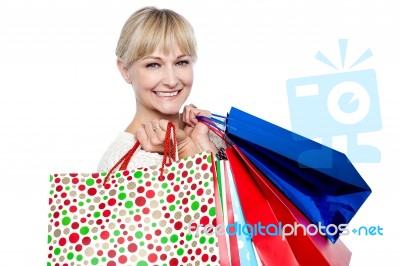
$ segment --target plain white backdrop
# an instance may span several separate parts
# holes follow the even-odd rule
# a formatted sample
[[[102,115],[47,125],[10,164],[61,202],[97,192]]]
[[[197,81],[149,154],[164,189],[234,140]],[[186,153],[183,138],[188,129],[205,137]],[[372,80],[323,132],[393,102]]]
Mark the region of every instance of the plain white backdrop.
[[[2,0],[0,4],[0,254],[0,265],[45,265],[47,253],[48,178],[51,173],[70,172],[94,172],[101,155],[118,133],[123,130],[132,118],[135,109],[132,89],[123,81],[116,68],[114,51],[121,27],[131,13],[146,5],[173,9],[182,14],[193,24],[198,42],[199,59],[195,66],[195,84],[188,102],[220,114],[226,114],[231,106],[235,106],[290,130],[290,118],[286,90],[286,80],[291,78],[332,73],[336,72],[313,58],[319,49],[335,63],[340,62],[337,39],[349,39],[348,53],[350,62],[370,47],[374,56],[360,64],[357,69],[376,69],[383,126],[382,130],[362,135],[360,141],[378,147],[382,154],[382,162],[373,164],[356,164],[357,169],[374,191],[352,221],[349,227],[368,226],[383,226],[383,236],[346,236],[342,238],[353,253],[351,265],[396,265],[400,259],[398,250],[399,192],[398,178],[399,124],[397,117],[399,112],[399,81],[400,43],[397,34],[400,24],[400,4],[396,1],[383,0],[377,1],[320,1],[316,0],[302,1],[289,0],[277,1],[205,1],[161,0],[157,1],[45,0]]]

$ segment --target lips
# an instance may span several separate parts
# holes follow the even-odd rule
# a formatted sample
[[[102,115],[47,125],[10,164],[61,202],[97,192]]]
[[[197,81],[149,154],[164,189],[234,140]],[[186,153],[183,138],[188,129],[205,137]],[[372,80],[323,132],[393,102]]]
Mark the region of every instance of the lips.
[[[160,97],[172,97],[178,95],[178,93],[181,91],[166,92],[156,91],[155,94]]]

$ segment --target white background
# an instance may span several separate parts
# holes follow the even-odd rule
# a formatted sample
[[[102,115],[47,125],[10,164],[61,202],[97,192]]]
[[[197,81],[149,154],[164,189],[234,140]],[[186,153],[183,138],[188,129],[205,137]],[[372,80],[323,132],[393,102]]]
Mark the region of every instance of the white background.
[[[380,148],[382,155],[382,162],[373,164],[356,164],[357,169],[374,191],[351,223],[350,227],[379,225],[384,228],[384,236],[348,236],[341,238],[353,253],[351,265],[370,265],[399,264],[399,191],[398,180],[399,122],[395,117],[399,112],[399,47],[400,7],[398,1],[381,0],[377,1],[295,1],[146,1],[2,0],[0,4],[0,251],[0,265],[45,265],[47,253],[47,222],[48,178],[50,173],[71,172],[94,172],[101,155],[116,135],[126,127],[134,113],[134,96],[132,90],[121,78],[116,68],[114,50],[121,27],[131,13],[144,5],[153,5],[172,9],[184,15],[193,25],[198,41],[199,59],[195,67],[195,84],[189,101],[219,114],[226,114],[231,106],[235,106],[286,128],[291,128],[285,81],[290,78],[337,73],[313,58],[319,49],[336,64],[340,63],[338,39],[349,39],[348,60],[353,61],[369,47],[375,55],[354,69],[376,69],[383,125],[383,130],[363,135],[361,141]]]

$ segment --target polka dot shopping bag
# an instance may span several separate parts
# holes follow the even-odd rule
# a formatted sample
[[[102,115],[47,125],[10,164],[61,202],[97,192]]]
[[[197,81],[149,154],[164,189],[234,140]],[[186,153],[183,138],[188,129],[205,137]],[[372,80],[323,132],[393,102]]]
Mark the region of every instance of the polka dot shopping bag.
[[[221,237],[201,230],[199,234],[194,233],[197,226],[216,225],[221,220],[220,203],[217,182],[214,182],[215,174],[215,167],[212,154],[208,152],[203,152],[190,157],[168,163],[164,160],[163,165],[138,169],[120,170],[113,173],[102,173],[80,174],[74,173],[54,174],[50,175],[50,185],[48,222],[48,254],[47,265],[57,266],[102,265],[108,266],[127,265],[229,265],[227,256],[226,245]]]

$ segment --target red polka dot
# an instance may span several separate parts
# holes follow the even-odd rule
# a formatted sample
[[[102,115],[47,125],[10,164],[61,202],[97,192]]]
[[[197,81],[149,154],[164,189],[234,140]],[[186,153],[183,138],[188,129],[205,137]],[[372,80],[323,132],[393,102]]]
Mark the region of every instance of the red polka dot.
[[[128,246],[128,251],[133,253],[134,252],[136,251],[138,247],[137,246],[135,243],[130,243]]]
[[[142,186],[139,186],[137,189],[137,190],[139,193],[143,193],[145,190],[146,189]]]
[[[72,177],[74,177],[78,176],[78,173],[70,173],[68,174]]]
[[[200,209],[202,213],[203,213],[207,212],[208,208],[207,205],[202,205]]]
[[[152,235],[150,234],[146,234],[146,237],[145,235],[146,240],[151,240],[152,239]]]
[[[55,178],[54,181],[56,183],[60,183],[61,179],[59,178]]]
[[[54,218],[58,218],[60,214],[60,213],[56,211],[57,212],[54,212],[53,216]]]
[[[155,192],[152,190],[150,190],[146,192],[146,197],[149,198],[153,198],[155,196]]]
[[[157,236],[160,236],[162,232],[160,231],[162,230],[157,229],[155,232],[156,237]]]
[[[101,231],[100,237],[104,240],[108,239],[110,235],[108,231],[103,231],[102,233]]]
[[[103,251],[102,250],[98,250],[97,253],[98,256],[102,256],[103,255]]]
[[[139,215],[135,215],[134,218],[135,221],[137,222],[141,220],[141,216]]]
[[[108,253],[108,257],[110,258],[114,258],[116,255],[116,251],[114,250],[109,250]]]
[[[61,197],[64,198],[68,195],[66,194],[68,193],[64,192],[62,194],[61,192]]]
[[[182,172],[182,177],[187,177],[188,176],[188,172],[186,170]]]
[[[178,259],[174,258],[173,258],[169,261],[169,265],[172,266],[177,266],[179,262]]]
[[[175,198],[175,195],[171,194],[169,195],[168,195],[166,200],[167,200],[168,203],[170,203],[174,202]]]
[[[79,252],[79,250],[80,252],[83,248],[81,244],[78,244],[75,246],[75,250]]]
[[[123,237],[119,237],[117,241],[119,244],[123,244],[125,240]]]
[[[191,183],[193,180],[192,176],[191,178],[190,176],[187,180],[188,183]]]
[[[86,189],[85,185],[82,185],[82,184],[78,186],[78,188],[80,191],[84,191]]]
[[[116,200],[114,198],[110,198],[108,201],[108,205],[110,206],[114,206],[116,204]]]
[[[181,229],[183,225],[182,222],[179,221],[175,223],[174,226],[175,230],[180,230]]]
[[[201,167],[202,170],[204,171],[208,169],[208,164],[204,163]]]
[[[150,187],[151,186],[151,182],[149,181],[148,181],[144,184],[148,187]]]
[[[204,226],[208,225],[210,222],[210,221],[208,216],[204,216],[200,219],[200,223]]]
[[[150,209],[146,207],[147,208],[144,208],[142,212],[145,214],[149,214],[150,213]]]
[[[167,255],[165,254],[161,254],[160,257],[161,260],[164,261],[167,259]]]
[[[188,261],[188,257],[184,256],[182,259],[182,262],[186,263]]]
[[[177,192],[180,190],[180,186],[179,185],[175,185],[173,189],[176,193]]]
[[[98,219],[96,222],[97,225],[101,225],[102,223],[102,219]]]
[[[90,237],[84,237],[82,240],[82,244],[84,245],[88,245],[92,242],[91,241]]]
[[[57,192],[61,192],[63,189],[64,188],[60,185],[59,184],[56,188],[56,189]]]
[[[129,175],[129,171],[128,170],[124,170],[122,174],[125,176],[128,176]]]
[[[60,238],[59,243],[60,246],[64,246],[66,243],[67,242],[65,238]]]
[[[99,173],[93,173],[92,176],[94,178],[98,178],[99,177]]]
[[[146,204],[146,200],[145,198],[140,196],[141,197],[137,197],[135,200],[135,204],[140,207]]]
[[[197,248],[195,252],[197,254],[195,255],[200,255],[202,252],[200,248]]]
[[[207,262],[208,260],[208,254],[203,254],[201,258],[202,262]]]
[[[79,241],[79,237],[80,238],[78,233],[72,233],[69,237],[69,242],[74,244],[75,243]]]
[[[64,202],[64,205],[68,206],[70,204],[70,200],[66,199]]]
[[[185,166],[184,165],[183,163],[179,163],[178,168],[181,169]]]
[[[214,254],[211,258],[211,261],[214,262],[217,260],[217,256],[215,255]]]
[[[149,253],[148,259],[150,263],[155,263],[157,261],[158,257],[156,254],[152,253],[150,255]]]
[[[89,188],[87,192],[90,196],[94,196],[97,192],[98,191],[94,188],[90,188],[90,190]]]
[[[197,186],[196,184],[192,184],[191,186],[191,190],[196,190]]]
[[[196,164],[200,164],[202,162],[202,158],[196,158],[195,162]]]
[[[116,266],[117,265],[116,262],[112,261],[108,261],[110,262],[107,262],[107,266]]]
[[[104,209],[106,207],[105,203],[100,203],[99,206],[100,209]]]
[[[109,217],[111,214],[110,210],[106,210],[103,212],[103,216],[105,217]]]
[[[174,180],[175,178],[175,174],[174,173],[170,173],[167,175],[167,179],[170,181]]]
[[[78,184],[79,183],[79,179],[77,178],[73,178],[72,181],[73,184]]]
[[[127,261],[127,257],[125,255],[121,255],[118,259],[118,262],[122,264],[125,264]]]

